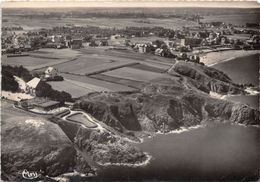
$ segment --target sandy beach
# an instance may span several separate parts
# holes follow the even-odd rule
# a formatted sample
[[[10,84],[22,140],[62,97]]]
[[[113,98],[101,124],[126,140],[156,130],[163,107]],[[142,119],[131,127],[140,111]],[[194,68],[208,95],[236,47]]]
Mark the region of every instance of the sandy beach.
[[[260,54],[260,50],[249,50],[247,51],[243,50],[230,50],[226,51],[216,52],[211,52],[204,54],[201,55],[201,63],[202,61],[205,65],[212,66],[221,62],[229,61],[230,60],[239,57],[251,55],[256,54]]]

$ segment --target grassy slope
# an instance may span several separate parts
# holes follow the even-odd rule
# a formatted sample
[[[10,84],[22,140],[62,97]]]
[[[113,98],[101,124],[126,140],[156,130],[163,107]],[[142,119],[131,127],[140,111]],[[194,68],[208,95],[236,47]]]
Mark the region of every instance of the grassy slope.
[[[2,169],[9,179],[10,180],[17,180],[22,177],[17,173],[25,169],[40,173],[41,170],[43,175],[55,176],[66,172],[70,172],[77,168],[78,171],[82,171],[90,169],[87,163],[81,159],[79,160],[80,155],[76,151],[68,138],[60,128],[56,125],[43,118],[30,113],[13,108],[11,104],[4,101],[2,103],[2,131],[1,135],[2,139],[2,151],[1,155],[2,159]],[[81,170],[83,165],[85,169]]]

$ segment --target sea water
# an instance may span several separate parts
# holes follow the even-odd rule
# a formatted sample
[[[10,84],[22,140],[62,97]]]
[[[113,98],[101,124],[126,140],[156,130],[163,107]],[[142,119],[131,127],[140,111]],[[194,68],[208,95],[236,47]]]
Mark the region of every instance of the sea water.
[[[260,135],[258,127],[251,126],[247,127],[239,125],[234,125],[228,123],[224,124],[212,124],[209,126],[203,128],[201,127],[188,132],[165,134],[159,134],[154,137],[145,139],[143,143],[136,145],[144,151],[149,153],[152,157],[150,162],[147,166],[137,167],[109,166],[102,169],[97,177],[93,178],[95,180],[108,180],[131,181],[136,180],[140,181],[177,180],[247,180],[245,181],[258,179],[259,162],[259,139]]]

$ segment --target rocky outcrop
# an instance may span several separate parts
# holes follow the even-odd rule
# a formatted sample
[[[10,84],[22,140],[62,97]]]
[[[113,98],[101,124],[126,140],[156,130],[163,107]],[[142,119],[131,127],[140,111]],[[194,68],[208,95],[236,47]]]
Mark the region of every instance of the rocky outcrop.
[[[84,155],[84,159],[90,164],[96,166],[98,162],[98,164],[104,164],[109,163],[113,164],[118,163],[122,163],[131,164],[140,163],[146,160],[147,156],[141,151],[137,148],[132,146],[129,141],[126,140],[116,133],[112,133],[111,131],[106,128],[98,129],[94,129],[83,127],[79,124],[56,118],[52,118],[52,120],[61,120],[57,122],[61,128],[74,144],[82,153]],[[112,112],[109,109],[108,112]]]
[[[170,74],[177,74],[174,72],[176,72],[190,79],[192,79],[191,83],[197,88],[203,91],[207,92],[211,91],[222,94],[244,94],[245,92],[242,87],[241,88],[238,84],[234,84],[228,76],[224,73],[213,68],[210,68],[206,66],[190,62],[186,62],[180,61],[182,62],[178,62],[167,72]]]
[[[104,131],[105,132],[96,131],[86,132],[87,129],[81,127],[76,137],[75,138],[74,143],[79,146],[79,147],[83,152],[92,157],[93,160],[99,164],[118,164],[116,163],[125,164],[137,164],[142,162],[146,160],[147,156],[139,149],[131,145],[126,141],[119,137]]]
[[[110,93],[115,96],[113,97],[108,97],[106,101],[104,99],[104,101],[109,104],[104,104],[103,100],[96,100],[95,98],[95,94],[92,95],[92,97],[88,97],[84,98],[89,101],[87,102],[78,102],[75,106],[75,108],[79,108],[84,110],[86,111],[100,121],[104,122],[106,125],[111,126],[118,131],[122,132],[128,130],[136,131],[140,131],[141,127],[138,121],[136,114],[136,109],[132,103],[131,105],[131,99],[121,100],[117,98],[115,93]],[[122,96],[124,95],[123,93]]]
[[[230,122],[246,124],[259,124],[259,111],[256,110],[246,105],[231,102],[212,98],[205,94],[192,90],[190,90],[180,87],[177,94],[172,94],[175,90],[174,86],[158,85],[149,85],[140,92],[138,93],[130,93],[126,94],[122,93],[97,93],[89,95],[83,98],[75,104],[75,108],[80,108],[91,114],[95,117],[99,117],[99,119],[120,132],[131,130],[132,131],[139,131],[139,130],[152,132],[157,131],[162,131],[166,132],[172,130],[180,128],[182,126],[191,126],[199,124],[203,121],[218,119],[219,120],[229,120]],[[111,106],[115,108],[120,108],[115,114],[114,110],[110,110]],[[125,123],[126,121],[131,123],[131,125],[136,127],[130,127]],[[108,122],[106,118],[113,118],[113,122]],[[130,117],[133,120],[129,120]]]

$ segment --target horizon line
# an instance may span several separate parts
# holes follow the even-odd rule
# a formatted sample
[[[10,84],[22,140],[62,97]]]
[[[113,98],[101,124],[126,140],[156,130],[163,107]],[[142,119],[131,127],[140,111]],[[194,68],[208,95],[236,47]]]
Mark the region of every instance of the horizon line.
[[[180,1],[176,0],[168,1],[170,0],[160,1],[157,0],[152,2],[145,0],[137,2],[132,0],[126,1],[122,1],[120,2],[112,0],[96,0],[98,1],[90,0],[81,0],[67,1],[69,0],[61,1],[53,1],[46,2],[48,1],[18,1],[20,2],[15,1],[1,2],[1,8],[11,9],[12,8],[16,9],[29,8],[37,9],[38,8],[46,8],[50,9],[57,8],[244,8],[260,8],[260,4],[255,1],[238,1],[240,0],[225,1],[221,0],[217,1],[205,1],[201,0],[195,1],[196,0]]]

